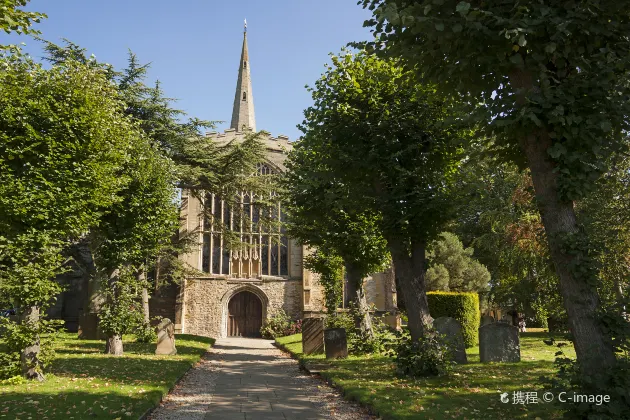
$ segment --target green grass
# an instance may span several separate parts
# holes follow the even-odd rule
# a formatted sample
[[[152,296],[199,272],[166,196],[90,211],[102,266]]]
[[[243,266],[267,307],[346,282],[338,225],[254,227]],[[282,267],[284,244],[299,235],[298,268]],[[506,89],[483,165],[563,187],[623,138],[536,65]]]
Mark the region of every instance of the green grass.
[[[392,359],[379,356],[352,356],[344,360],[326,361],[323,355],[303,356],[300,334],[276,339],[277,343],[306,363],[316,363],[323,376],[343,391],[345,396],[371,408],[374,412],[384,419],[509,419],[532,418],[549,419],[560,418],[561,414],[554,405],[542,401],[541,386],[537,384],[539,377],[551,375],[554,371],[553,362],[557,348],[545,345],[541,339],[548,337],[548,332],[521,333],[521,363],[483,364],[479,363],[479,348],[475,347],[467,350],[469,364],[456,366],[451,376],[417,379],[397,377]],[[538,404],[517,405],[500,403],[499,392],[509,392],[511,400],[513,391],[538,391]],[[569,357],[576,357],[571,345],[566,352]],[[554,335],[558,339],[562,339],[562,335]]]
[[[102,353],[105,345],[103,341],[77,339],[75,334],[63,334],[57,345],[57,355],[46,375],[46,381],[42,383],[32,382],[24,384],[0,387],[0,419],[32,419],[43,420],[64,419],[136,419],[148,409],[155,406],[181,376],[204,354],[214,341],[209,338],[190,335],[176,335],[177,356],[158,356],[154,354],[155,344],[124,342],[124,355],[120,357],[109,356]]]

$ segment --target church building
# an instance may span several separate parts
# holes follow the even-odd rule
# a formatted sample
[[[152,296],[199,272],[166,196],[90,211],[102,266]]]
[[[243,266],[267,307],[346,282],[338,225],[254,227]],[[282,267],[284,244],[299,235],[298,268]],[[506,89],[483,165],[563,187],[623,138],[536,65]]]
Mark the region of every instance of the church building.
[[[176,331],[183,333],[214,337],[239,336],[257,336],[263,321],[281,309],[294,319],[318,315],[324,312],[323,293],[316,276],[303,267],[303,258],[310,249],[285,235],[283,227],[274,232],[262,232],[252,233],[252,229],[240,228],[241,234],[251,245],[250,249],[237,252],[228,250],[223,246],[222,233],[214,229],[211,221],[204,222],[201,202],[188,191],[182,191],[181,232],[199,232],[198,248],[180,257],[189,265],[201,271],[205,275],[187,278],[181,286],[175,313]],[[207,133],[208,140],[222,143],[242,139],[250,130],[257,131],[252,90],[251,68],[248,53],[247,32],[245,28],[230,128],[221,133]],[[395,287],[392,272],[372,274],[365,282],[368,301],[385,315],[395,313]],[[269,135],[263,138],[267,159],[258,169],[261,175],[285,171],[284,162],[293,146],[288,137],[281,135],[274,137]],[[222,200],[216,197],[207,197],[216,223],[230,223],[230,211]],[[255,220],[250,194],[244,191],[241,196],[243,205],[250,213],[250,220]],[[278,219],[284,217],[282,210],[278,208]]]
[[[176,332],[219,338],[229,336],[259,336],[262,323],[282,309],[293,319],[322,315],[325,311],[322,287],[318,284],[318,276],[303,268],[303,258],[311,250],[285,235],[284,229],[280,227],[277,231],[255,232],[252,226],[235,226],[233,215],[228,206],[217,197],[209,195],[205,204],[211,208],[213,218],[204,218],[201,201],[188,190],[182,190],[180,235],[197,235],[197,245],[192,251],[178,258],[202,274],[188,277],[180,284],[168,283],[152,291],[149,301],[150,317],[160,316],[174,320]],[[75,265],[71,271],[59,277],[59,281],[66,287],[48,311],[50,318],[64,319],[68,331],[78,331],[81,337],[91,339],[97,338],[98,312],[92,313],[89,271]],[[244,140],[246,133],[257,130],[246,32],[245,30],[239,67],[230,128],[221,133],[206,133],[207,140],[221,143]],[[392,271],[374,274],[365,279],[366,294],[369,304],[374,305],[378,314],[386,316],[388,324],[396,326],[396,293]],[[266,151],[266,161],[257,168],[260,175],[279,173],[285,170],[284,162],[293,145],[285,135],[274,137],[267,135],[261,139]],[[239,251],[229,250],[225,245],[222,231],[214,226],[212,221],[230,226],[231,230],[239,232],[251,245],[246,249]],[[249,214],[249,220],[256,221],[252,194],[245,191],[241,193],[242,206]],[[281,221],[285,215],[278,206],[276,218]],[[92,261],[89,252],[80,260]],[[350,296],[344,296],[344,302],[348,302]]]

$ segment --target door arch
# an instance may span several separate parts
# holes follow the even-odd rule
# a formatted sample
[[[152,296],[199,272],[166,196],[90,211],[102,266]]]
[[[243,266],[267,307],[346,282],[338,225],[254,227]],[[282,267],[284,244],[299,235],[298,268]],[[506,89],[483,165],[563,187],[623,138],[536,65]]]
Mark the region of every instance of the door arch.
[[[242,291],[235,294],[230,300],[228,304],[228,320],[227,330],[228,336],[256,337],[260,337],[260,329],[262,325],[263,312],[262,311],[262,303],[259,297],[255,294],[249,291]]]

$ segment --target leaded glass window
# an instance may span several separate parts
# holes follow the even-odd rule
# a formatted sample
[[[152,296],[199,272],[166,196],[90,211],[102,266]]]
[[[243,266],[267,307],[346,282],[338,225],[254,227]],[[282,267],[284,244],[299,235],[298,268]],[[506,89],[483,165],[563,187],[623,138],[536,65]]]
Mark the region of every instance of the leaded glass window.
[[[240,211],[235,211],[216,195],[208,194],[205,201],[205,206],[211,206],[210,212],[213,217],[204,217],[203,226],[202,271],[212,274],[226,274],[235,277],[258,277],[262,275],[277,276],[288,276],[289,261],[288,240],[283,227],[265,228],[261,228],[260,219],[280,220],[284,223],[284,215],[279,204],[270,209],[271,214],[261,214],[261,208],[256,205],[256,195],[250,192],[242,192],[237,198],[236,203],[240,203]],[[228,249],[221,226],[238,234],[243,245],[237,249]],[[274,170],[268,165],[260,163],[257,167],[258,175],[262,176],[274,174]]]

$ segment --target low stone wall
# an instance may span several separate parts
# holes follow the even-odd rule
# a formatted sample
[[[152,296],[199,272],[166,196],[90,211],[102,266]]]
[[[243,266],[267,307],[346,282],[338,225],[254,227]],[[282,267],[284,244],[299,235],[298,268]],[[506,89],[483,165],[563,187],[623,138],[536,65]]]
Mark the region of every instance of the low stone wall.
[[[196,278],[186,280],[184,300],[184,325],[183,332],[187,334],[194,334],[216,338],[225,337],[227,332],[228,302],[237,293],[243,291],[249,291],[255,294],[261,299],[263,310],[263,319],[270,317],[280,309],[282,309],[293,318],[297,319],[302,317],[302,291],[301,280],[295,279],[238,280],[234,279],[210,279]]]

